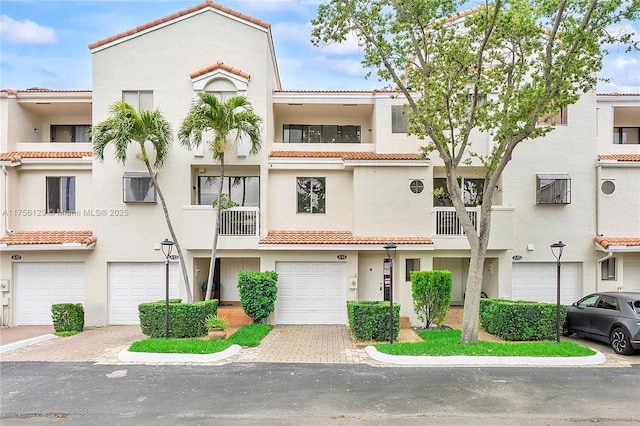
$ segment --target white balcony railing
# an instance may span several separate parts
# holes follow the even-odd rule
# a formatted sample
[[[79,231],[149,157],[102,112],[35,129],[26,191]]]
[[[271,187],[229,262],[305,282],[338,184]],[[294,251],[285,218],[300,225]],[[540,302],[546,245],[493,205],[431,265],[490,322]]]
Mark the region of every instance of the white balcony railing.
[[[434,207],[433,211],[434,211],[433,217],[434,221],[433,225],[434,235],[439,236],[464,236],[465,234],[461,223],[458,217],[454,207]],[[478,219],[479,213],[479,207],[468,207],[467,211],[477,232],[479,223]]]
[[[234,207],[221,212],[221,219],[219,225],[219,236],[259,236],[259,207]]]

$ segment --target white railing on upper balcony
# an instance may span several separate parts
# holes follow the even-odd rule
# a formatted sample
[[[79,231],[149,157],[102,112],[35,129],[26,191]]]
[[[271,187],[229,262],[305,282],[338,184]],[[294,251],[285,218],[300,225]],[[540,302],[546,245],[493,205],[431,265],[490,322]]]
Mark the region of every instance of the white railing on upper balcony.
[[[461,222],[458,217],[454,207],[434,207],[433,221],[433,234],[436,236],[464,236],[465,234]],[[478,219],[479,215],[479,207],[468,207],[467,211],[477,231],[479,223]]]
[[[222,210],[219,228],[219,236],[259,236],[259,207],[234,207],[223,211]]]

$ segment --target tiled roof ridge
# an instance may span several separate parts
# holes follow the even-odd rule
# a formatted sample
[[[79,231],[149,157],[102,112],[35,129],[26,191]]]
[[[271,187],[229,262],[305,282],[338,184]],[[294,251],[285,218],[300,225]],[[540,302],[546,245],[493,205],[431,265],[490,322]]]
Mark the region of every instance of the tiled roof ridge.
[[[92,231],[74,231],[50,230],[48,231],[25,231],[15,232],[4,237],[0,238],[0,244],[13,245],[45,245],[71,243],[79,243],[86,246],[95,243],[97,240]]]
[[[408,160],[410,161],[423,159],[419,153],[386,153],[364,152],[342,151],[273,151],[269,154],[271,158],[340,158],[344,160]]]
[[[310,94],[317,93],[321,94],[328,93],[369,93],[373,94],[380,93],[401,93],[401,90],[387,89],[379,89],[363,90],[335,89],[320,89],[316,90],[310,89],[298,89],[290,90],[283,89],[279,90],[274,90],[273,93],[297,93]]]
[[[626,96],[640,96],[640,93],[625,93],[613,92],[611,93],[596,93],[596,96],[621,96],[619,97]]]
[[[598,160],[615,160],[625,162],[640,162],[640,153],[636,154],[630,153],[622,153],[620,154],[602,154],[597,156]]]
[[[606,237],[601,235],[595,237],[595,241],[601,246],[607,250],[610,246],[640,246],[640,237]]]
[[[352,232],[348,231],[332,231],[320,230],[316,231],[300,230],[271,230],[266,237],[260,240],[260,244],[267,244],[298,245],[296,244],[321,245],[337,244],[344,245],[354,244],[363,245],[383,245],[393,240],[396,244],[415,245],[433,244],[432,239],[425,237],[399,236],[392,237],[368,236],[354,236]]]
[[[89,44],[89,49],[93,49],[125,37],[144,31],[148,29],[168,22],[199,10],[210,7],[218,10],[222,12],[236,17],[268,29],[270,28],[270,24],[264,22],[258,19],[249,16],[212,2],[212,0],[206,0],[205,2],[174,13],[128,30],[102,40]]]
[[[218,60],[216,63],[196,71],[190,74],[190,78],[193,79],[209,73],[214,71],[218,69],[221,69],[244,78],[246,79],[250,79],[250,74],[239,69],[226,64],[222,60]]]
[[[77,158],[92,157],[92,151],[18,151],[10,151],[12,152],[0,153],[0,161],[8,161],[17,162],[24,158]]]
[[[1,89],[0,92],[5,92],[10,95],[15,95],[21,93],[90,93],[93,91],[90,89],[56,89],[40,88],[18,89],[13,89],[7,88],[9,89]]]

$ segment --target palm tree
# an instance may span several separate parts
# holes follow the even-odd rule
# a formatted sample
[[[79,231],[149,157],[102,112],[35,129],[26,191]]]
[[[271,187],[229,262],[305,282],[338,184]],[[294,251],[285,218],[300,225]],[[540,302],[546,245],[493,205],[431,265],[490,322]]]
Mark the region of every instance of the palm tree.
[[[140,147],[141,153],[138,157],[144,162],[161,202],[168,228],[180,259],[188,303],[192,303],[193,299],[185,262],[179,242],[175,234],[163,194],[153,170],[161,168],[168,155],[173,139],[173,133],[170,125],[159,110],[137,112],[133,106],[123,101],[118,101],[110,107],[108,118],[92,128],[92,135],[93,153],[100,161],[104,161],[104,150],[111,142],[115,147],[115,159],[123,164],[126,163],[128,146],[133,142],[137,142]],[[155,160],[152,169],[147,151],[147,141],[151,144],[155,153]]]
[[[202,145],[204,134],[211,134],[212,138],[205,141],[214,159],[220,161],[220,178],[217,199],[214,204],[216,214],[209,274],[205,300],[210,300],[213,286],[213,280],[215,268],[215,262],[221,212],[225,203],[223,199],[223,186],[224,180],[225,154],[229,147],[245,134],[250,140],[251,145],[250,154],[257,154],[261,146],[261,118],[255,114],[251,104],[245,96],[235,96],[223,101],[219,100],[214,93],[200,92],[194,101],[179,131],[178,136],[181,144],[190,149]]]

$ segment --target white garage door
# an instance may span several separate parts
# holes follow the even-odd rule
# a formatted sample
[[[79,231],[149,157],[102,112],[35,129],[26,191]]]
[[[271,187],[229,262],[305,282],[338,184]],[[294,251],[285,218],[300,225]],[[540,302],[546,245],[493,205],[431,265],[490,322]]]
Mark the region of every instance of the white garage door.
[[[109,263],[109,324],[116,325],[126,325],[139,324],[138,304],[164,300],[166,292],[166,275],[165,262],[161,263]],[[172,262],[169,269],[169,298],[178,298],[178,263]]]
[[[557,265],[554,261],[553,263],[514,263],[512,273],[512,300],[526,300],[552,303],[556,303],[557,297]],[[569,305],[579,299],[581,295],[582,272],[581,263],[562,262],[561,267],[561,303]]]
[[[15,325],[52,325],[51,305],[59,303],[84,303],[85,295],[85,280],[84,263],[16,263],[15,268]]]
[[[344,263],[326,263],[278,262],[275,267],[278,274],[278,291],[275,314],[277,324],[346,324],[346,280]]]

